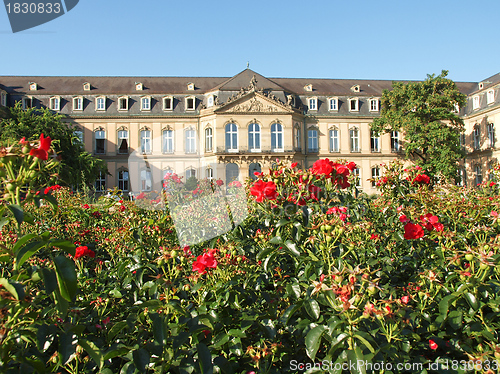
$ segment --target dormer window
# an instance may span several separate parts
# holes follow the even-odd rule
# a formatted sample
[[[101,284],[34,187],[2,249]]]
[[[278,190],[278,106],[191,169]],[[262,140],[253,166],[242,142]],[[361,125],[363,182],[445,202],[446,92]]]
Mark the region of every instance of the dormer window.
[[[169,96],[163,98],[163,110],[167,110],[169,111],[173,110],[173,97]]]
[[[91,90],[91,86],[90,83],[86,82],[84,83],[83,84],[83,90],[85,91],[89,91]]]
[[[351,87],[351,91],[354,92],[360,92],[360,86],[358,85],[354,85]]]
[[[0,93],[0,105],[3,106],[7,106],[7,93],[3,91],[1,92]]]
[[[191,90],[195,90],[195,84],[191,82],[187,84],[187,89],[191,91]]]
[[[118,99],[118,110],[121,111],[127,111],[128,109],[128,105],[129,99],[127,96],[123,96]]]
[[[372,112],[379,111],[379,103],[378,99],[370,99],[370,111]]]
[[[147,96],[141,98],[141,110],[143,111],[147,111],[151,110],[151,97]]]
[[[479,89],[483,89],[484,88],[484,84],[485,83],[481,82],[479,84]]]
[[[360,111],[359,110],[358,102],[359,102],[358,98],[353,98],[349,99],[349,111],[354,112]]]
[[[37,83],[33,82],[30,82],[29,85],[29,90],[32,91],[36,91],[38,87],[37,88]]]
[[[208,96],[207,101],[207,107],[212,107],[214,104],[214,97],[215,96],[212,95]]]
[[[329,111],[338,111],[338,98],[329,98],[328,101],[328,107]]]
[[[136,82],[135,85],[137,91],[142,91],[143,89],[143,84],[139,82]]]
[[[60,98],[59,96],[55,96],[50,98],[50,109],[55,111],[59,111],[60,109]]]
[[[186,100],[186,110],[195,110],[195,98],[193,97],[187,97]]]
[[[106,108],[106,98],[105,96],[101,96],[96,98],[96,110],[99,111],[104,111]]]
[[[473,110],[478,109],[480,106],[480,100],[479,96],[475,96],[471,99],[473,99],[472,106],[473,106]]]
[[[317,104],[317,98],[309,98],[308,101],[308,106],[309,110],[317,110],[318,105]]]
[[[33,98],[31,96],[27,96],[22,99],[22,106],[24,110],[33,107]],[[51,108],[52,110],[52,107]]]
[[[313,88],[312,84],[307,84],[309,85],[304,86],[304,90],[308,92],[312,92],[313,90]]]
[[[494,101],[494,90],[492,89],[488,91],[487,92],[487,104],[492,104]]]
[[[83,97],[79,96],[73,98],[73,111],[82,111],[83,109]]]

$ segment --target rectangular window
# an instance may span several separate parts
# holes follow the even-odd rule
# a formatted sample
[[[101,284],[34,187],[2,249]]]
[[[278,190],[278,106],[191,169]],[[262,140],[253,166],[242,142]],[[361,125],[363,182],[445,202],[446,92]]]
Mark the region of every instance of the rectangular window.
[[[163,153],[173,153],[174,151],[174,135],[173,130],[164,130],[163,133],[162,149]]]
[[[118,176],[118,188],[123,191],[128,191],[129,189],[129,175],[128,171],[119,171]]]
[[[25,97],[22,99],[22,103],[23,109],[33,108],[33,98],[31,97]],[[50,105],[51,110],[52,108],[52,105],[53,103],[51,98]],[[53,110],[57,110],[55,109],[53,109]]]
[[[329,133],[330,147],[330,152],[339,152],[339,130],[337,129],[330,129]]]
[[[483,181],[482,176],[482,170],[480,165],[476,165],[475,168],[475,183],[476,185],[480,185]]]
[[[141,182],[141,191],[151,191],[152,185],[152,174],[150,169],[144,169],[146,170],[141,170],[140,174]]]
[[[173,110],[173,98],[171,97],[165,97],[163,100],[163,110]]]
[[[318,140],[318,131],[316,130],[308,130],[308,151],[311,152],[317,152],[319,151]]]
[[[296,128],[294,129],[295,133],[295,146],[297,150],[299,150],[301,149],[300,134],[300,128]]]
[[[487,104],[490,104],[494,102],[494,90],[489,90],[487,93]]]
[[[118,104],[119,102],[119,107],[118,109],[122,111],[127,110],[128,110],[128,98],[126,97],[121,97],[123,98],[119,98]]]
[[[310,110],[317,110],[317,99],[315,98],[310,98],[308,102],[309,111]]]
[[[126,130],[121,130],[119,131],[118,132],[118,143],[119,147],[118,149],[118,153],[123,154],[127,154],[128,152],[128,131]]]
[[[83,98],[81,97],[77,97],[73,98],[73,110],[76,111],[82,111],[83,109]]]
[[[376,99],[371,99],[370,102],[370,111],[378,111],[379,109],[379,101]]]
[[[212,180],[214,179],[214,174],[213,169],[209,167],[209,168],[206,169],[206,178],[211,181]]]
[[[185,149],[186,153],[196,153],[196,134],[195,130],[186,130],[186,134],[185,132],[186,138]]]
[[[50,100],[50,109],[57,111],[61,110],[60,109],[60,98],[58,97],[52,97]]]
[[[145,111],[149,111],[151,108],[151,98],[149,97],[145,97],[141,98],[141,110]]]
[[[106,140],[105,131],[101,130],[97,130],[99,131],[95,131],[95,154],[105,154],[105,144]]]
[[[96,101],[96,110],[105,110],[105,105],[106,101],[105,97],[98,97]]]
[[[95,182],[95,186],[96,192],[104,192],[106,189],[106,177],[105,173],[101,172],[99,172],[98,176]]]
[[[397,131],[392,131],[391,134],[391,151],[394,152],[399,152],[401,149],[401,147],[399,139],[399,132]]]
[[[329,99],[329,110],[332,111],[337,111],[338,109],[338,99],[336,98],[333,98]]]
[[[358,99],[356,98],[354,99],[350,99],[349,102],[349,110],[352,111],[358,111]]]
[[[194,169],[190,169],[186,170],[186,180],[187,180],[192,177],[196,177],[196,170]]]
[[[495,138],[494,127],[493,123],[489,123],[487,126],[488,134],[489,147],[492,148],[496,147],[495,146]]]
[[[186,110],[195,110],[195,98],[187,98],[186,101]]]
[[[460,145],[462,149],[465,149],[465,135],[466,134],[462,133],[460,135]]]
[[[353,171],[352,173],[354,177],[356,182],[355,181],[355,186],[359,188],[363,187],[362,186],[361,182],[361,178],[360,169],[356,167]]]
[[[372,173],[372,179],[371,184],[372,188],[375,188],[377,182],[380,177],[380,169],[379,167],[375,167],[371,169]]]
[[[352,128],[350,131],[350,138],[351,152],[360,152],[359,143],[359,129],[355,128]]]
[[[7,106],[7,94],[4,92],[3,91],[0,95],[0,105],[3,106]]]
[[[480,129],[478,125],[476,125],[473,131],[473,137],[474,149],[479,150],[480,148]]]
[[[76,141],[82,144],[83,144],[84,139],[83,138],[83,131],[79,130],[75,130],[73,133],[75,138],[76,138]]]
[[[380,138],[379,136],[375,136],[375,135],[372,130],[371,133],[371,152],[380,152]]]
[[[458,185],[463,187],[466,186],[466,172],[465,168],[461,167],[463,168],[459,168],[459,178]]]
[[[478,109],[480,106],[480,100],[479,96],[474,96],[473,99],[473,110]]]
[[[212,151],[213,143],[213,139],[212,128],[207,128],[205,131],[205,151]]]
[[[145,130],[141,131],[141,152],[144,154],[150,154],[151,152],[151,131],[149,130]]]

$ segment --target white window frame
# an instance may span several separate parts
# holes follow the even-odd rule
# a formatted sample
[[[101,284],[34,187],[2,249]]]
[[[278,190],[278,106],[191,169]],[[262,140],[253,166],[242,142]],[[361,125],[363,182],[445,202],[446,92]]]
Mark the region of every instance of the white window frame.
[[[482,169],[480,165],[475,165],[474,168],[474,174],[475,185],[477,185],[481,184],[483,180],[482,175]]]
[[[90,83],[86,82],[84,83],[83,84],[83,90],[85,91],[89,91],[91,90],[91,86]]]
[[[379,136],[374,136],[374,134],[372,130],[370,130],[370,144],[371,152],[376,153],[382,152],[381,151],[381,137]]]
[[[207,108],[214,106],[214,95],[209,95],[207,98]]]
[[[329,144],[330,152],[332,153],[336,153],[340,152],[340,144],[339,129],[334,127],[333,127],[329,129]]]
[[[479,109],[480,105],[480,97],[477,95],[472,97],[472,104],[473,110]]]
[[[308,109],[312,111],[317,111],[318,109],[318,101],[316,97],[313,97],[308,99]]]
[[[492,123],[488,123],[487,126],[487,131],[489,143],[489,147],[492,148],[496,147],[495,146],[495,131],[494,124]]]
[[[140,175],[141,191],[146,192],[150,192],[152,189],[152,173],[151,169],[147,168],[140,170]]]
[[[174,103],[174,97],[172,96],[166,96],[162,98],[163,106],[163,110],[166,111],[173,111]],[[171,106],[167,107],[166,102],[167,104],[167,100],[170,100],[170,105]]]
[[[466,186],[467,183],[466,178],[466,171],[465,167],[460,167],[458,171],[459,171],[459,178],[458,185],[463,187]]]
[[[338,98],[329,98],[328,101],[328,110],[331,111],[338,111]]]
[[[186,111],[195,111],[196,107],[196,98],[194,96],[190,96],[185,98],[185,105]],[[193,106],[191,107],[188,105],[190,101],[191,100],[192,100]]]
[[[211,152],[213,149],[213,131],[212,127],[207,127],[205,130],[205,151],[207,152]]]
[[[142,91],[143,89],[143,84],[140,82],[136,82],[135,85],[136,91]]]
[[[209,167],[207,167],[206,170],[206,178],[210,181],[212,181],[214,178],[214,172],[213,168]]]
[[[353,153],[358,153],[361,151],[360,148],[360,129],[357,127],[352,127],[349,129],[350,147],[350,152]]]
[[[73,111],[83,111],[83,100],[84,100],[82,96],[78,96],[73,98]]]
[[[106,109],[106,96],[99,96],[97,97],[96,98],[95,105],[96,111],[105,111]]]
[[[120,129],[117,134],[118,144],[117,153],[120,154],[128,154],[129,152],[129,131],[126,129]],[[124,139],[126,142],[127,147],[126,152],[122,151],[121,150],[121,144]]]
[[[358,112],[359,110],[359,99],[357,98],[351,98],[347,101],[349,101],[349,112]],[[353,101],[355,103],[354,108],[353,110],[352,105]]]
[[[174,153],[175,146],[174,137],[174,130],[170,129],[164,129],[162,132],[162,153],[167,154]]]
[[[129,178],[129,173],[127,169],[123,169],[118,171],[118,189],[119,189],[125,192],[125,191],[129,191],[129,187],[130,183]]]
[[[98,155],[96,154],[102,155],[106,154],[106,140],[107,142],[106,135],[106,131],[102,129],[98,129],[94,131],[94,154]],[[97,140],[103,140],[103,151],[101,152],[97,152]],[[103,137],[99,137],[98,138],[98,134],[101,136],[101,133]]]
[[[190,154],[195,154],[196,152],[196,130],[192,129],[186,129],[185,132],[185,153]]]
[[[308,129],[308,141],[307,148],[309,152],[319,152],[319,143],[318,130],[314,128],[310,129]]]
[[[129,97],[127,96],[122,96],[118,98],[118,111],[128,111],[129,107]],[[122,103],[125,103],[124,107],[122,107]]]
[[[283,152],[284,150],[284,133],[283,126],[282,124],[278,122],[274,122],[271,126],[271,150],[274,152]],[[281,147],[279,147],[280,140],[281,140]],[[274,143],[276,144],[273,144],[273,134],[274,136]],[[274,129],[275,129],[273,132],[273,126],[275,126]]]
[[[480,141],[480,128],[479,124],[476,124],[473,129],[473,146],[475,150],[479,150],[481,146]]]
[[[152,132],[150,129],[146,128],[140,131],[140,145],[141,153],[144,154],[151,154],[152,152]]]
[[[224,127],[225,132],[224,133],[225,148],[227,152],[238,152],[239,148],[239,141],[238,126],[233,122],[229,122],[231,123],[227,123]],[[228,137],[229,134],[229,138]]]
[[[362,188],[361,175],[361,171],[359,167],[357,167],[352,170],[353,177],[357,178],[355,186],[359,188]]]
[[[142,97],[141,98],[141,111],[150,111],[151,109],[151,97],[149,96],[144,96]]]
[[[23,110],[34,107],[33,106],[33,97],[31,96],[26,96],[22,98],[22,106]],[[50,103],[52,102],[51,100]]]
[[[35,91],[39,88],[38,87],[37,83],[33,82],[30,82],[29,85],[29,90],[31,91]]]
[[[95,184],[95,188],[96,192],[102,192],[106,191],[106,175],[104,172],[100,171],[96,179]]]
[[[60,111],[61,105],[61,100],[60,96],[52,96],[50,99],[50,109],[56,111]]]
[[[371,168],[371,174],[373,181],[372,179],[371,184],[372,188],[375,188],[377,180],[380,179],[381,175],[380,174],[380,167],[376,166],[375,166]]]
[[[370,108],[369,111],[372,112],[378,112],[379,110],[379,100],[377,99],[370,99],[369,106],[370,104]]]
[[[489,89],[491,90],[488,90],[486,94],[487,98],[487,104],[492,104],[494,101],[495,93],[493,89]]]
[[[253,122],[249,125],[248,129],[249,151],[252,152],[261,152],[261,125],[255,122]],[[258,147],[256,144],[258,143]],[[258,138],[258,142],[257,141]]]
[[[3,91],[0,94],[0,105],[3,106],[7,106],[7,93]]]
[[[401,151],[400,136],[399,131],[391,131],[390,138],[391,136],[391,152],[397,153],[397,152]]]

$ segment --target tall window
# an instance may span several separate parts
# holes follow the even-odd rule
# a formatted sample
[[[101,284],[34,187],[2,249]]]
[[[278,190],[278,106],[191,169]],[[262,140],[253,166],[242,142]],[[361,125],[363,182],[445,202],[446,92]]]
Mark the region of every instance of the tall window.
[[[226,151],[233,152],[237,151],[238,149],[238,132],[236,124],[232,123],[230,123],[226,125],[225,130],[225,137]]]
[[[106,175],[104,172],[100,171],[95,182],[95,188],[97,192],[102,192],[106,190]]]
[[[480,149],[480,130],[479,125],[476,125],[474,128],[473,133],[473,137],[474,149],[476,149],[476,150]]]
[[[475,184],[477,185],[481,184],[483,180],[482,177],[482,169],[480,165],[476,165],[474,168],[475,174]]]
[[[196,131],[192,129],[188,129],[185,133],[186,141],[186,153],[196,153]]]
[[[60,109],[60,97],[57,96],[55,97],[50,98],[50,109],[57,111],[61,110]]]
[[[231,182],[235,180],[238,180],[239,176],[239,168],[237,164],[233,163],[228,163],[226,166],[226,186]]]
[[[128,110],[128,101],[129,101],[128,97],[120,97],[118,100],[118,110],[123,111]]]
[[[474,96],[473,99],[473,104],[472,102],[473,110],[474,110],[479,108],[480,106],[480,100],[479,96]]]
[[[73,99],[73,110],[75,111],[79,111],[83,110],[83,97],[76,97],[74,98]]]
[[[76,130],[73,132],[76,142],[83,144],[84,141],[83,132],[82,130]]]
[[[358,111],[358,99],[356,98],[352,98],[354,99],[349,99],[349,111]]]
[[[308,130],[308,151],[311,152],[318,152],[319,150],[318,135],[318,131],[314,129],[310,129],[312,130]]]
[[[105,154],[105,146],[106,138],[105,131],[103,130],[97,130],[99,131],[95,131],[95,154]]]
[[[150,154],[151,152],[151,131],[149,130],[142,130],[140,134],[141,148],[141,152],[144,154]]]
[[[378,111],[379,109],[379,103],[378,99],[371,99],[370,102],[370,111]]]
[[[193,177],[196,177],[196,170],[192,168],[186,170],[186,182],[189,178]]]
[[[193,97],[188,97],[190,98],[186,98],[186,110],[195,110],[195,98]]]
[[[317,98],[310,98],[308,101],[308,106],[309,110],[317,110]]]
[[[173,97],[164,97],[163,100],[163,110],[173,110]]]
[[[96,110],[105,110],[106,98],[104,97],[98,97],[96,100]]]
[[[372,177],[372,181],[371,182],[372,188],[374,188],[376,187],[376,183],[380,177],[380,169],[377,165],[377,167],[373,167],[371,170]]]
[[[211,127],[209,127],[205,129],[205,151],[212,151],[213,145],[213,132]]]
[[[332,111],[337,111],[338,109],[338,99],[336,98],[330,98],[329,101],[329,110]]]
[[[141,100],[141,110],[146,111],[152,110],[151,109],[151,98],[149,97],[142,97]]]
[[[0,105],[3,106],[7,106],[7,94],[5,92],[1,92],[0,95]]]
[[[258,163],[251,163],[249,166],[249,177],[254,180],[258,179],[256,178],[258,177],[254,174],[256,173],[260,173],[261,171],[261,165]]]
[[[458,185],[461,186],[466,186],[466,172],[465,168],[461,167],[460,169],[459,167],[459,178]]]
[[[212,168],[211,167],[207,167],[206,172],[206,178],[211,181],[214,179],[214,173]]]
[[[487,104],[490,104],[494,102],[494,90],[491,90],[487,91]]]
[[[22,108],[25,109],[32,108],[33,106],[33,98],[30,96],[26,97],[25,96],[22,100]],[[53,109],[53,105],[55,105],[55,102],[54,104],[51,98],[50,103],[50,108],[54,110],[60,110],[58,109]]]
[[[118,149],[118,153],[123,154],[127,154],[128,152],[128,130],[122,130],[118,131],[118,143],[119,147]]]
[[[373,131],[371,131],[371,152],[380,152],[380,137],[375,135]]]
[[[356,167],[357,168],[353,169],[352,173],[355,178],[356,183],[355,186],[359,188],[363,187],[362,186],[361,182],[361,178],[360,169]]]
[[[248,130],[249,148],[250,152],[260,152],[261,148],[260,135],[260,125],[256,123],[252,123],[251,125],[250,123]]]
[[[354,127],[350,129],[350,138],[351,152],[358,152],[360,151],[359,142],[359,129]]]
[[[401,149],[399,137],[399,132],[397,131],[392,131],[391,134],[391,151],[394,152],[399,152]]]
[[[330,129],[329,132],[329,138],[330,148],[330,152],[339,152],[339,130],[337,129]]]
[[[460,135],[460,145],[462,149],[465,149],[465,135],[466,134],[462,133]]]
[[[495,145],[495,138],[494,127],[493,123],[488,123],[487,127],[488,133],[489,147],[493,148]]]
[[[283,128],[281,124],[277,123],[273,123],[271,126],[271,146],[273,151],[283,151]]]
[[[151,191],[152,185],[152,174],[150,169],[142,169],[140,173],[141,187],[141,191]]]
[[[297,127],[294,129],[295,133],[295,145],[296,149],[300,150],[301,148],[301,133],[300,128]]]
[[[162,137],[162,152],[165,153],[173,153],[174,149],[174,135],[173,130],[163,130]]]
[[[129,189],[129,174],[127,170],[120,170],[118,173],[118,189],[122,190],[123,191],[128,191]]]

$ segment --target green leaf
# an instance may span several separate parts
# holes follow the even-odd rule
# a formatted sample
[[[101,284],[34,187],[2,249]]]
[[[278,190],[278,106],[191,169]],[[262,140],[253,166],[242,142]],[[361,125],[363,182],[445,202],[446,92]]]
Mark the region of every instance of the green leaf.
[[[286,288],[288,296],[293,296],[297,299],[299,299],[301,294],[301,289],[299,283],[295,282],[296,283],[288,284],[287,284]]]
[[[140,372],[146,372],[146,370],[150,362],[150,356],[148,352],[145,349],[141,348],[142,349],[135,350],[132,352],[134,365]]]
[[[472,307],[476,312],[479,307],[476,297],[471,293],[470,292],[466,292],[464,295],[471,307]]]
[[[0,230],[1,230],[3,226],[7,224],[9,221],[9,219],[4,217],[2,218],[0,218]]]
[[[16,220],[19,225],[23,222],[24,218],[24,213],[22,209],[19,205],[13,204],[9,204],[7,207],[10,209],[13,214]]]
[[[357,345],[353,350],[348,350],[347,353],[348,360],[352,363],[360,363],[369,362],[369,360],[366,360],[361,350]],[[358,366],[357,364],[356,367],[352,370],[349,371],[353,374],[366,374],[366,370],[365,365],[361,364]]]
[[[276,225],[276,228],[278,228],[289,223],[290,221],[284,218],[283,218],[279,220]]]
[[[47,295],[52,293],[57,287],[57,280],[55,272],[53,270],[46,268],[42,268],[42,274],[45,291]]]
[[[205,344],[201,343],[199,343],[198,345],[197,343],[198,360],[198,364],[200,369],[199,373],[204,374],[213,374],[213,367],[211,355],[210,350],[207,348]]]
[[[444,319],[446,318],[449,308],[450,303],[457,298],[453,295],[449,295],[445,297],[439,302],[439,311],[441,315],[443,318]]]
[[[304,306],[307,313],[310,316],[315,320],[319,319],[320,313],[320,307],[317,301],[313,299],[308,299],[304,301]]]
[[[370,351],[371,353],[375,353],[375,350],[368,340],[369,339],[371,339],[371,337],[368,333],[360,331],[359,331],[353,336],[355,337],[363,343],[365,347],[367,347]]]
[[[77,277],[73,261],[68,258],[64,256],[57,256],[54,260],[56,271],[57,280],[61,296],[67,301],[71,301],[76,294],[77,290]]]
[[[151,317],[153,321],[153,335],[156,342],[163,346],[166,342],[165,330],[165,326],[163,317],[157,313],[153,313]]]
[[[320,325],[315,327],[311,330],[307,334],[305,339],[306,351],[310,359],[314,361],[317,352],[321,341],[321,337],[324,332],[328,330],[328,327]]]
[[[115,289],[114,289],[109,292],[109,293],[112,297],[117,298],[122,298],[122,294],[119,290]]]
[[[282,240],[281,236],[277,235],[278,236],[275,236],[268,241],[272,244],[282,244]]]
[[[92,341],[88,341],[84,339],[80,339],[79,338],[78,343],[89,355],[99,367],[101,369],[104,363],[103,358],[99,349]]]
[[[54,292],[54,293],[56,300],[56,306],[58,310],[61,317],[61,318],[65,318],[66,317],[69,305],[68,301],[63,298],[60,293],[60,291],[57,287]]]
[[[230,336],[225,333],[225,332],[221,332],[223,333],[219,333],[214,339],[214,343],[213,346],[214,348],[218,348],[225,344],[230,340]]]
[[[112,359],[112,358],[124,356],[130,353],[130,348],[126,347],[118,347],[120,348],[115,348],[110,350],[104,354],[103,359],[105,361]]]
[[[339,334],[333,338],[331,343],[330,345],[330,349],[328,355],[331,356],[334,354],[336,349],[340,347],[339,346],[349,335],[345,333],[341,333]]]
[[[58,203],[56,198],[50,194],[46,195],[42,195],[40,198],[45,200],[49,202],[51,204],[55,211],[58,211]]]
[[[267,248],[257,254],[257,260],[261,260],[266,257],[271,253],[275,251],[277,249],[273,247],[268,247],[270,248]]]
[[[462,325],[462,312],[461,312],[457,310],[454,310],[450,312],[448,316],[448,322],[453,329],[456,330],[460,329]]]
[[[67,333],[60,334],[59,341],[59,355],[62,365],[66,365],[70,358],[72,354],[74,354],[76,350],[76,341],[77,343],[76,335],[71,332]]]
[[[292,240],[287,240],[285,243],[286,249],[287,247],[290,253],[297,257],[300,257],[300,253],[297,249],[297,248],[296,244],[291,241]]]
[[[40,249],[47,244],[46,242],[42,241],[38,241],[36,242],[32,242],[23,247],[17,254],[16,258],[16,262],[15,269],[19,269],[28,259]]]
[[[18,239],[12,250],[16,255],[17,253],[22,246],[30,240],[38,236],[36,233],[30,233],[32,234],[27,234]]]
[[[0,278],[0,285],[2,285],[12,296],[18,300],[20,300],[24,299],[25,295],[25,293],[23,287],[20,283],[14,282],[9,282],[9,280],[5,278]]]
[[[112,342],[118,333],[126,327],[127,327],[127,322],[125,321],[121,321],[116,323],[109,329],[108,336],[108,342]]]
[[[69,254],[75,257],[75,253],[76,245],[70,241],[61,239],[54,239],[56,240],[51,240],[50,243],[51,246],[59,248],[63,250]]]

